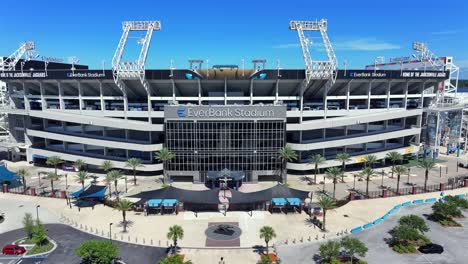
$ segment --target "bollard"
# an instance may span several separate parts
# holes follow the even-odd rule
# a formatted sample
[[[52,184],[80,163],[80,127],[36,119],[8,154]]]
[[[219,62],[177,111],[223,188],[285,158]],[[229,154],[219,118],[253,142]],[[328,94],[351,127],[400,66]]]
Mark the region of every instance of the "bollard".
[[[128,240],[130,243],[131,238],[130,240],[130,236],[128,236]]]
[[[93,229],[94,228],[90,227],[90,233],[93,233]]]
[[[326,235],[324,233],[322,237],[324,240],[326,237]]]
[[[114,234],[114,239],[117,240],[117,234]]]
[[[153,245],[153,239],[151,239],[150,244]]]
[[[120,240],[124,241],[123,240],[123,236],[122,234]]]
[[[87,230],[87,226],[86,224],[84,229],[85,229],[86,232]]]
[[[315,239],[318,240],[319,238],[318,234],[317,234]]]
[[[311,241],[311,236],[309,236],[308,241]]]
[[[294,245],[296,243],[296,239],[294,237],[293,242]]]
[[[303,237],[301,237],[300,242],[303,243]]]
[[[145,244],[145,239],[143,237],[143,244]]]
[[[83,225],[81,223],[80,225],[80,229],[83,229]]]
[[[169,242],[167,240],[166,242],[166,246],[169,246]]]
[[[135,243],[138,243],[138,240],[136,236],[135,239]]]
[[[288,242],[288,239],[286,239],[285,243],[287,246]]]
[[[161,240],[159,240],[158,245],[159,246],[161,246]]]
[[[103,237],[104,235],[104,231],[102,229],[101,234]]]

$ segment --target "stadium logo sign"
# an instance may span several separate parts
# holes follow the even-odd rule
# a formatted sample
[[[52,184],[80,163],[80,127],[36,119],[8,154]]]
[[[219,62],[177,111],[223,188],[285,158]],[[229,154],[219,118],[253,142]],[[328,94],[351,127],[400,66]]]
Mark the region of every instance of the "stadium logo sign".
[[[218,108],[214,107],[210,108],[181,108],[183,107],[177,109],[177,113],[178,117],[199,118],[232,118],[241,117],[246,118],[269,117],[274,117],[275,115],[274,111],[272,110],[249,109],[243,108]]]
[[[185,108],[181,107],[182,108],[178,108],[177,111],[177,115],[180,117],[186,117],[185,110]]]

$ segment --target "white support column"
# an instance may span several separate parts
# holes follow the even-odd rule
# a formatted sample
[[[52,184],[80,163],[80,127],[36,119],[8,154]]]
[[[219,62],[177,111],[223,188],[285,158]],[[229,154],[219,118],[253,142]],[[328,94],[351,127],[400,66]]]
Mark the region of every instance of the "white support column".
[[[46,110],[47,108],[47,103],[44,97],[44,88],[42,84],[42,82],[39,82],[40,91],[41,95],[41,104],[42,110]]]
[[[275,104],[278,104],[279,88],[279,81],[280,81],[279,77],[276,81],[275,88]]]
[[[30,104],[28,96],[29,92],[29,90],[25,84],[24,80],[22,83],[22,85],[24,93],[23,99],[24,101],[25,111],[28,112],[30,111]]]
[[[372,82],[374,81],[370,81],[368,89],[368,93],[367,104],[367,109],[370,109],[371,98]]]
[[[105,111],[105,104],[103,92],[103,84],[101,80],[99,83],[100,95],[100,99],[101,111]]]
[[[303,107],[304,109],[303,105],[304,101],[303,99],[305,87],[303,86],[307,85],[307,82],[304,80],[300,85],[300,118],[299,123],[302,123],[303,121]]]
[[[408,81],[405,82],[404,94],[405,92],[404,96],[405,94],[403,105],[405,109],[407,109],[408,93]]]
[[[227,105],[227,78],[225,78],[224,81],[224,105]]]
[[[253,105],[253,81],[251,78],[250,83],[250,105]]]
[[[202,92],[201,83],[200,79],[197,80],[198,86],[198,97],[199,105],[202,105],[202,94],[201,94]]]
[[[172,89],[172,93],[173,101],[174,103],[176,100],[175,83],[174,81],[171,76]]]
[[[391,86],[391,81],[389,81],[388,84],[386,91],[386,106],[387,110],[390,109],[390,102]]]
[[[425,80],[422,84],[421,95],[421,100],[420,105],[421,103],[421,109],[424,104],[424,91],[426,86],[426,82]]]
[[[65,106],[63,98],[63,90],[62,83],[59,81],[57,81],[59,97],[59,102],[60,108],[61,110],[65,110]]]
[[[82,91],[81,82],[78,81],[77,84],[78,84],[79,100],[79,108],[81,114],[83,106]]]
[[[324,109],[324,119],[327,119],[328,105],[327,95],[328,93],[327,86],[325,83],[323,95]]]
[[[348,82],[346,90],[346,110],[349,111],[350,109],[349,105],[350,103],[350,89],[352,81],[352,80]]]
[[[148,113],[148,123],[151,124],[152,122],[152,106],[151,95],[149,91],[148,90],[147,97]]]
[[[128,101],[127,88],[125,84],[124,86],[124,90],[123,88],[124,94],[123,94],[124,110],[124,118],[127,119],[128,105]]]

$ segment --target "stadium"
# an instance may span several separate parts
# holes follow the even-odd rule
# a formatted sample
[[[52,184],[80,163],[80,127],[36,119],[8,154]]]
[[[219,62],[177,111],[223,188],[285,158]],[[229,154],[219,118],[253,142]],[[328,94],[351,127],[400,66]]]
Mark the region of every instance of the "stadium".
[[[287,161],[286,167],[289,174],[312,174],[315,166],[309,162],[312,155],[319,154],[327,159],[319,168],[342,165],[335,155],[345,152],[351,155],[350,164],[362,163],[364,156],[371,153],[384,162],[387,153],[393,150],[405,155],[417,155],[424,141],[426,151],[431,151],[435,157],[440,145],[437,126],[426,125],[429,115],[450,109],[459,113],[458,133],[454,128],[450,135],[452,144],[460,137],[461,108],[450,94],[453,88],[450,82],[456,69],[451,57],[435,58],[422,43],[416,43],[417,58],[386,63],[378,61],[361,69],[338,69],[338,62],[327,34],[327,21],[291,21],[288,28],[297,33],[305,65],[304,69],[266,68],[266,59],[252,60],[252,67],[224,64],[209,66],[205,60],[189,60],[187,69],[146,69],[145,65],[152,34],[162,29],[159,21],[123,22],[123,33],[112,61],[112,69],[89,69],[86,65],[40,60],[30,56],[35,47],[33,42],[24,43],[11,57],[4,57],[1,63],[0,81],[6,83],[4,112],[7,116],[9,137],[12,145],[10,159],[25,159],[32,163],[40,163],[54,155],[71,162],[81,159],[91,166],[98,166],[106,160],[114,161],[115,167],[125,169],[125,161],[133,157],[140,158],[144,164],[140,171],[160,173],[164,170],[166,179],[199,183],[217,183],[221,177],[228,177],[235,184],[282,178],[283,161],[277,154],[283,147],[288,146],[298,153],[298,159]],[[141,49],[137,61],[124,61],[123,56],[130,32],[143,32],[144,36],[140,41]],[[306,33],[320,33],[326,55],[324,60],[312,60]],[[163,164],[155,159],[155,152],[164,148],[170,150],[176,156]],[[451,120],[458,120],[457,113]]]

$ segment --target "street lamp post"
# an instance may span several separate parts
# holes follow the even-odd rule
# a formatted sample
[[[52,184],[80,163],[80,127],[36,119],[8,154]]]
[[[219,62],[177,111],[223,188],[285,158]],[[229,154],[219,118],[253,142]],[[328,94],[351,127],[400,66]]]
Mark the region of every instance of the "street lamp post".
[[[124,178],[125,182],[125,192],[127,193],[128,192],[127,183],[127,177]]]
[[[357,190],[355,188],[356,183],[356,179],[357,175],[355,174],[353,175],[354,177],[353,190]]]
[[[381,187],[384,188],[383,182],[384,180],[384,170],[382,170],[381,173],[382,178],[381,179]]]
[[[112,235],[111,230],[112,232],[112,227],[113,223],[109,223],[109,239],[112,244]]]
[[[407,182],[408,186],[410,182],[410,172],[411,168],[409,166],[408,171],[408,175]]]
[[[36,205],[36,218],[38,222],[39,220],[39,209],[40,205]]]

